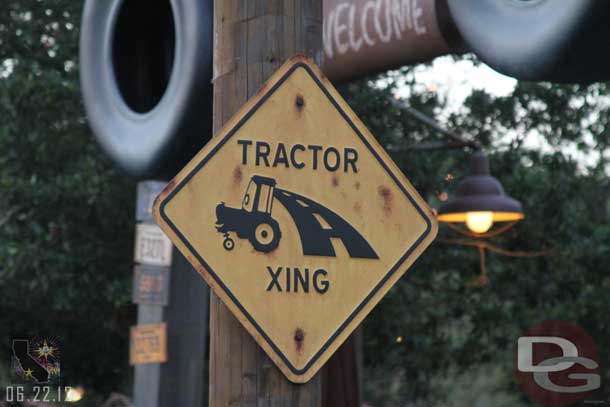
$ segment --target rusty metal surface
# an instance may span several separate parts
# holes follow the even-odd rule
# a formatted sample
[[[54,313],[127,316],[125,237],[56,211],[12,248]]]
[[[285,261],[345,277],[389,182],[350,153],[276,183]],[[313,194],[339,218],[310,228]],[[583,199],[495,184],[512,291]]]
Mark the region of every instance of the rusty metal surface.
[[[153,211],[155,220],[287,378],[296,383],[308,382],[432,241],[437,233],[437,224],[430,208],[311,60],[298,56],[292,58],[275,73],[255,97],[250,99],[158,196]]]
[[[325,0],[323,36],[325,59],[323,70],[332,81],[344,81],[406,65],[429,60],[456,50],[453,44],[455,30],[451,21],[448,17],[445,0]]]

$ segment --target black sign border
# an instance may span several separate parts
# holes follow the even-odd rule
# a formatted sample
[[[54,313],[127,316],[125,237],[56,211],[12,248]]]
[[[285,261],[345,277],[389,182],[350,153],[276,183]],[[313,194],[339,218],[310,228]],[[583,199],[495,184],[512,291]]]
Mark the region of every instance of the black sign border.
[[[431,232],[432,226],[430,220],[404,186],[372,147],[366,138],[321,82],[308,65],[302,62],[297,62],[270,88],[256,104],[194,168],[160,204],[160,214],[163,219],[197,259],[207,270],[221,288],[269,345],[295,375],[304,375],[326,350],[368,303],[371,299],[385,284],[390,279],[409,256]],[[303,68],[311,77],[325,95],[362,141],[417,210],[426,222],[426,229],[423,233],[357,307],[302,369],[297,369],[281,351],[251,315],[247,311],[214,271],[178,229],[165,213],[165,207],[171,200],[186,184],[227,142],[241,127],[291,75],[297,68]]]

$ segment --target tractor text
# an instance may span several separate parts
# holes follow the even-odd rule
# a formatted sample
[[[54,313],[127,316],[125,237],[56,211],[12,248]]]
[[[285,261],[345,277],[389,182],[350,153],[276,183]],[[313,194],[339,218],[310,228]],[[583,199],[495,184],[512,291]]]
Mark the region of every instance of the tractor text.
[[[237,144],[241,146],[242,150],[242,164],[269,167],[280,167],[300,169],[308,168],[315,170],[322,168],[330,172],[340,171],[358,173],[357,163],[358,159],[358,153],[356,149],[349,147],[341,148],[329,147],[325,147],[318,145],[309,145],[295,144],[289,147],[283,143],[278,143],[273,146],[268,143],[263,141],[241,140],[237,140]]]

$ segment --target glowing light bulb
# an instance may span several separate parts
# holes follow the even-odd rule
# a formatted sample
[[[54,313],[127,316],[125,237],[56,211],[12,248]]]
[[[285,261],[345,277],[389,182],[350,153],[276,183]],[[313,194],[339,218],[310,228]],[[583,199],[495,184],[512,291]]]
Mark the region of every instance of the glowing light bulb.
[[[492,227],[493,223],[493,212],[468,212],[466,215],[466,224],[469,230],[476,233],[484,233],[488,231]]]
[[[77,402],[81,400],[84,394],[84,390],[81,386],[74,388],[69,388],[66,394],[65,401],[68,402]]]

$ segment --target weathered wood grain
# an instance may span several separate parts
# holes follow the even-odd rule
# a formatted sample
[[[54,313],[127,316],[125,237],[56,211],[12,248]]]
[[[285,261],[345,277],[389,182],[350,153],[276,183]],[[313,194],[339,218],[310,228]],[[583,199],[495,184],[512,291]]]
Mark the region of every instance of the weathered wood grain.
[[[214,26],[214,131],[218,131],[246,101],[257,92],[266,79],[291,56],[298,53],[312,56],[321,64],[321,46],[322,0],[216,0]],[[255,407],[273,406],[282,407],[312,407],[321,405],[321,392],[319,375],[304,385],[296,385],[289,382],[215,294],[211,293],[210,308],[210,406]]]

